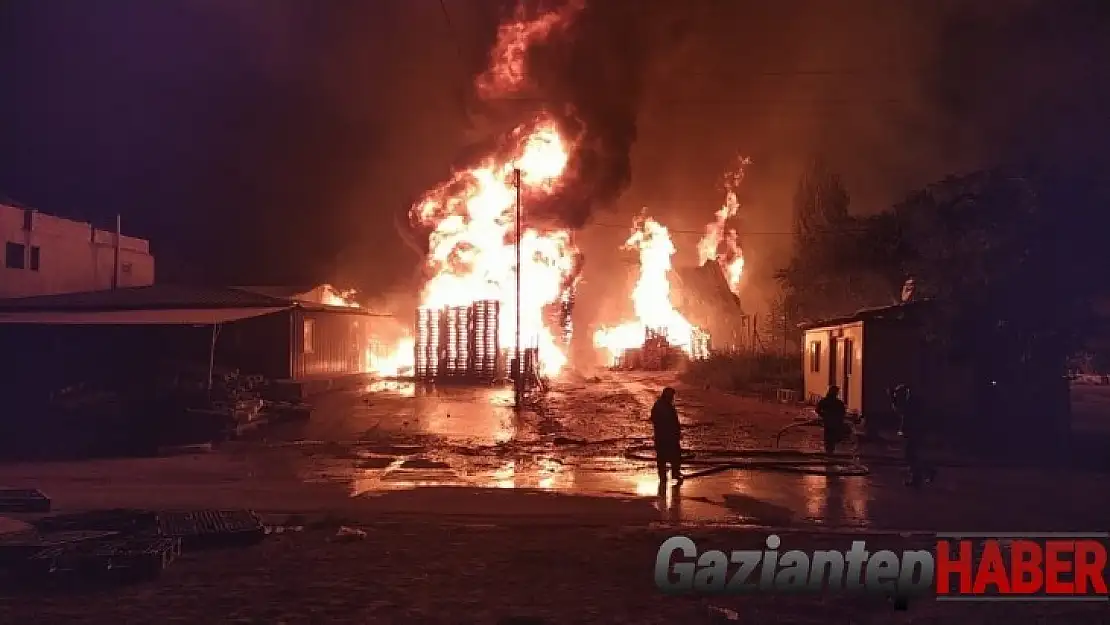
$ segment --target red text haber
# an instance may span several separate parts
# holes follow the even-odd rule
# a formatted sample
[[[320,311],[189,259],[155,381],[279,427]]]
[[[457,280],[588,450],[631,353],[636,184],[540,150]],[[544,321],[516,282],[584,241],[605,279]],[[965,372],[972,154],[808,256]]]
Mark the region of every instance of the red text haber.
[[[982,539],[954,539],[938,540],[936,552],[936,591],[938,596],[975,596],[1024,597],[1041,595],[1054,598],[1107,596],[1107,545],[1102,540],[1069,538],[1055,539],[1046,538],[1010,539],[986,538]]]

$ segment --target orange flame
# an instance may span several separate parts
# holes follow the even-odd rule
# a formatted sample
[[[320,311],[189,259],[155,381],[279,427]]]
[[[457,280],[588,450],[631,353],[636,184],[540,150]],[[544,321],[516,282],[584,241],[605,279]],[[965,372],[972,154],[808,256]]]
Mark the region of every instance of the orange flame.
[[[547,197],[558,190],[572,150],[554,119],[544,113],[530,123],[516,128],[508,138],[511,144],[506,154],[488,156],[474,167],[453,172],[451,178],[428,192],[409,211],[413,221],[431,230],[426,264],[431,275],[421,294],[421,307],[466,306],[482,300],[500,301],[499,341],[503,348],[516,349],[516,193],[530,199]],[[541,374],[552,375],[561,370],[567,360],[544,316],[544,307],[562,300],[568,279],[574,271],[577,252],[568,230],[525,227],[521,233],[521,289],[520,300],[521,348],[538,347]],[[527,52],[532,45],[548,37],[556,28],[565,27],[584,6],[584,0],[569,0],[560,10],[530,17],[522,4],[511,21],[501,25],[488,69],[476,81],[477,94],[485,98],[500,97],[521,88],[527,80]],[[412,343],[398,348],[397,357],[412,360]]]
[[[626,350],[643,346],[647,329],[662,331],[666,335],[670,344],[691,353],[695,328],[671,304],[669,275],[672,268],[671,259],[676,250],[667,228],[651,218],[645,217],[637,220],[633,233],[625,243],[624,249],[638,251],[640,262],[639,276],[632,293],[633,306],[638,321],[625,323],[613,328],[600,328],[594,335],[594,345],[607,351],[611,359],[615,360]]]
[[[739,236],[735,228],[728,227],[728,222],[736,216],[740,207],[737,197],[736,190],[743,180],[746,168],[751,162],[751,158],[741,157],[735,170],[726,177],[726,197],[724,205],[715,213],[715,221],[706,226],[706,233],[698,243],[699,264],[704,265],[710,262],[716,262],[720,267],[731,291],[735,294],[739,294],[740,279],[743,273],[744,263],[743,253],[739,243]]]
[[[479,300],[498,300],[501,305],[500,342],[503,347],[515,349],[516,284],[515,231],[516,190],[514,169],[520,169],[521,194],[531,197],[547,195],[556,190],[569,158],[569,149],[553,120],[544,116],[529,127],[521,127],[513,134],[519,141],[507,160],[490,157],[476,167],[456,172],[449,181],[432,190],[413,209],[414,219],[432,229],[427,264],[433,274],[422,292],[422,307],[467,306]],[[568,231],[525,228],[521,235],[522,288],[521,295],[521,325],[522,347],[538,346],[541,368],[547,376],[559,372],[567,360],[546,323],[543,308],[561,300],[564,285],[574,269],[576,251]]]
[[[414,356],[415,340],[411,337],[402,337],[390,352],[383,355],[378,354],[371,348],[366,349],[367,371],[386,377],[396,377],[411,371],[414,365]]]
[[[353,289],[345,290],[338,290],[330,285],[326,284],[321,287],[321,303],[325,305],[331,306],[355,308],[361,307],[354,299],[357,295],[357,291]]]

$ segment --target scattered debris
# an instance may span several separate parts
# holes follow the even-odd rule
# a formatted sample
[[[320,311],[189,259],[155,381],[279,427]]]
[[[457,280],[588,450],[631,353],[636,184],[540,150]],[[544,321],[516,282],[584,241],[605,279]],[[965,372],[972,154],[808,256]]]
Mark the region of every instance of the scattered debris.
[[[45,549],[37,553],[28,560],[27,572],[34,576],[46,576],[54,578],[48,581],[56,581],[60,577],[68,577],[70,581],[139,581],[155,578],[174,561],[181,551],[181,544],[179,539],[132,537],[113,541],[102,541],[86,543],[75,546],[62,546]]]
[[[282,534],[288,532],[292,532],[292,533],[304,531],[304,526],[300,525],[287,526],[279,525],[277,526],[266,526],[266,532],[268,535],[273,534]]]
[[[740,620],[740,614],[737,612],[728,608],[711,605],[707,607],[711,621],[715,623],[736,622]]]
[[[340,526],[334,538],[335,541],[340,542],[352,542],[366,539],[368,535],[365,531],[347,526]]]

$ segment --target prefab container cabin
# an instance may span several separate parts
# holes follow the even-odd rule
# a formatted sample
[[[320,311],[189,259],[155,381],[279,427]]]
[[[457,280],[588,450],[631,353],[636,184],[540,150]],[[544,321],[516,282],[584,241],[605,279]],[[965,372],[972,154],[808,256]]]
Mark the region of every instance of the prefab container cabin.
[[[954,416],[967,409],[972,392],[972,377],[967,369],[953,364],[937,347],[926,342],[922,322],[924,312],[928,310],[928,301],[922,301],[860,311],[853,315],[810,324],[804,328],[802,365],[806,398],[812,402],[823,396],[831,385],[837,385],[850,413],[862,415],[881,423],[892,416],[889,391],[898,384],[908,384],[920,396],[928,396],[931,411]]]

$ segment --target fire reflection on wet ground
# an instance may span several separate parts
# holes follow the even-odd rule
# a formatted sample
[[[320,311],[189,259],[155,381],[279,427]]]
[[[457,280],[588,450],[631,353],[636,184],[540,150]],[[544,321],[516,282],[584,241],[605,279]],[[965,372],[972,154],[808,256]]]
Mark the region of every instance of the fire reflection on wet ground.
[[[511,389],[504,387],[430,387],[402,382],[381,382],[368,386],[355,402],[349,396],[327,399],[311,420],[272,438],[271,443],[311,440],[295,469],[303,481],[344,484],[353,498],[435,486],[553,491],[571,494],[650,498],[663,517],[676,521],[699,520],[756,522],[768,520],[867,524],[869,484],[865,478],[841,478],[834,484],[823,477],[735,471],[688,480],[680,489],[660,485],[654,464],[626,459],[625,450],[649,441],[650,429],[644,416],[657,391],[652,380],[630,378],[559,387],[544,404],[519,412],[513,409]],[[721,406],[703,412],[706,401],[689,398],[683,415],[692,444],[728,443],[743,435],[747,428],[735,416],[720,420]],[[737,442],[737,447],[752,447],[751,440]]]
[[[1067,504],[1042,477],[996,484],[982,471],[945,472],[943,481],[918,494],[902,486],[903,472],[897,468],[876,468],[867,476],[840,477],[759,470],[732,470],[687,480],[680,488],[660,487],[653,462],[629,460],[624,453],[648,441],[647,407],[665,381],[632,376],[557,388],[543,405],[519,413],[513,409],[510,388],[423,387],[391,383],[359,396],[339,396],[321,401],[311,420],[270,434],[266,443],[291,459],[286,468],[300,482],[336,485],[351,497],[379,497],[427,487],[532,491],[648,500],[664,521],[840,527],[912,527],[943,514],[955,519],[950,525],[1003,526],[1014,516],[1003,512],[1029,499],[1028,488]],[[780,406],[726,397],[718,400],[687,388],[680,404],[687,447],[706,449],[746,449],[771,447],[777,427],[795,417]],[[804,432],[791,441],[793,448],[806,447]],[[1011,493],[1004,506],[998,502],[1004,492]]]

